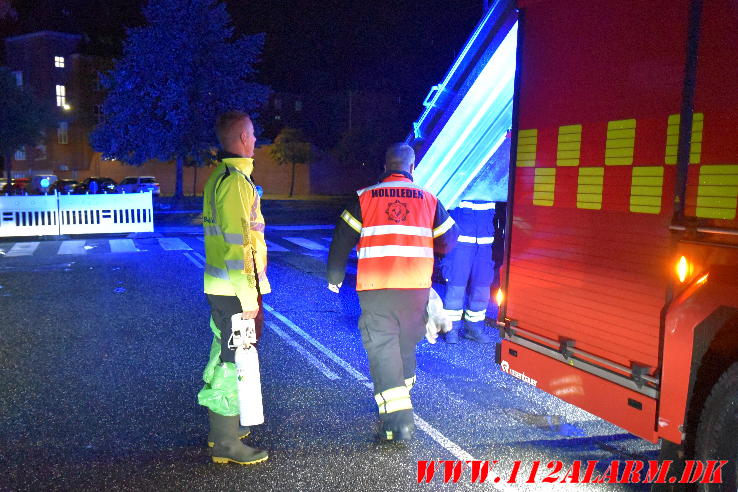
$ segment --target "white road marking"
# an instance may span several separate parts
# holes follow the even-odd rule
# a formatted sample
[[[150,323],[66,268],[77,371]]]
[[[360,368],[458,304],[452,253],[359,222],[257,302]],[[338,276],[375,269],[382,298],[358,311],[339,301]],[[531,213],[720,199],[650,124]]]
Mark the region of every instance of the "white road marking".
[[[111,239],[109,241],[110,251],[114,253],[119,253],[140,252],[132,239]]]
[[[40,243],[38,242],[20,242],[22,243],[17,243],[7,252],[5,256],[10,257],[24,256],[28,256],[32,255],[38,247]]]
[[[189,253],[186,252],[182,254],[196,266],[199,268],[203,268],[203,265],[198,262],[194,257],[189,254]]]
[[[168,251],[177,250],[191,250],[193,249],[189,246],[181,239],[177,237],[166,237],[164,238],[157,238],[160,245],[163,249]]]
[[[320,230],[329,230],[334,229],[334,225],[278,225],[266,225],[267,229],[276,230],[290,230],[294,231],[297,230],[301,231]]]
[[[360,381],[364,381],[368,378],[356,370],[350,365],[297,326],[290,320],[275,310],[270,306],[264,302],[263,308],[267,311],[271,313],[286,325],[309,342],[329,358],[348,372],[355,378]]]
[[[282,338],[302,355],[328,378],[332,380],[341,379],[340,376],[332,371],[314,356],[290,337],[290,336],[277,327],[275,323],[266,323],[269,328]]]
[[[267,251],[276,252],[284,252],[289,251],[288,249],[274,243],[270,241],[265,241],[267,246]]]
[[[318,342],[298,327],[290,320],[276,311],[269,305],[263,304],[264,309],[270,312],[290,328],[315,346],[322,352],[346,370],[355,378],[368,388],[373,391],[373,384],[362,374],[341,358]],[[416,425],[427,434],[436,442],[452,454],[459,460],[464,461],[474,461],[473,456],[455,443],[449,439],[422,418],[415,414],[414,416]],[[516,489],[504,483],[498,484],[493,483],[498,476],[492,471],[490,471],[487,481],[483,484],[496,490],[514,492]],[[504,481],[500,476],[498,482]]]
[[[204,264],[206,263],[206,259],[203,255],[196,251],[193,251],[192,254],[196,257]]]
[[[315,251],[328,251],[327,247],[314,241],[305,238],[299,237],[284,237],[284,239],[302,247]]]
[[[199,241],[204,243],[204,237],[200,236],[197,237],[197,238]]]
[[[88,252],[85,247],[85,240],[64,240],[58,249],[57,254],[62,255],[84,255]]]

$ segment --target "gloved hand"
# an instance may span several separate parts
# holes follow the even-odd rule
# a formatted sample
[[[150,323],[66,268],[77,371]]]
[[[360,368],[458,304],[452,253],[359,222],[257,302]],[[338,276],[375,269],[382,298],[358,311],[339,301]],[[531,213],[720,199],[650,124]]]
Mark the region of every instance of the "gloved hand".
[[[342,285],[342,282],[338,284],[337,285],[329,283],[328,285],[328,289],[333,292],[338,294]]]

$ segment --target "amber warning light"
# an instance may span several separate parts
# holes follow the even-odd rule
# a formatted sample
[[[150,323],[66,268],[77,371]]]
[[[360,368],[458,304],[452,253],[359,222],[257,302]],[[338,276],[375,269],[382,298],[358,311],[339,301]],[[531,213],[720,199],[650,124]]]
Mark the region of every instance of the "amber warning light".
[[[495,295],[495,300],[498,307],[502,307],[501,306],[504,300],[504,294],[502,289],[500,288],[499,287]]]
[[[687,260],[685,256],[681,256],[676,265],[676,273],[680,283],[684,283],[686,280],[691,270],[691,266]]]

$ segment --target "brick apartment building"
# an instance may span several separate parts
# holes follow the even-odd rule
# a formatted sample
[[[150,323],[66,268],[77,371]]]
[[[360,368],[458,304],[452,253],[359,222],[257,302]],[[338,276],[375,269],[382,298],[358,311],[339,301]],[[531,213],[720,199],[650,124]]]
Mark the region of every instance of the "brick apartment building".
[[[7,68],[12,71],[17,83],[35,95],[38,100],[54,108],[55,126],[47,130],[45,139],[36,146],[25,146],[16,152],[12,163],[13,177],[25,177],[37,174],[48,173],[77,178],[82,170],[88,170],[95,157],[95,153],[88,144],[89,133],[102,116],[100,109],[104,96],[98,80],[98,72],[110,68],[111,62],[103,58],[85,55],[78,52],[82,38],[78,35],[47,31],[42,31],[8,38],[5,42]]]
[[[17,151],[12,162],[12,177],[28,177],[38,174],[54,174],[60,177],[81,180],[90,176],[106,176],[118,182],[126,176],[156,175],[164,195],[174,193],[175,171],[173,163],[152,161],[140,167],[132,167],[117,161],[106,161],[89,146],[89,135],[103,117],[101,109],[105,94],[99,83],[99,73],[112,68],[112,60],[81,53],[82,36],[47,30],[6,38],[5,43],[7,68],[12,71],[18,84],[31,92],[41,101],[54,108],[55,125],[47,130],[45,139],[36,146],[25,146]],[[365,127],[398,120],[398,100],[386,94],[354,91],[307,94],[275,93],[261,110],[258,122],[267,141],[272,140],[283,126],[303,128],[314,144],[325,150],[335,143],[341,133],[352,127]],[[297,165],[295,194],[351,194],[355,189],[371,184],[382,162],[360,167],[338,162],[327,151],[315,152],[314,163]],[[280,166],[270,157],[270,145],[262,145],[255,150],[255,177],[270,195],[283,195],[289,191],[291,166]],[[200,194],[211,168],[200,169],[186,167],[184,171],[184,189],[186,194]]]

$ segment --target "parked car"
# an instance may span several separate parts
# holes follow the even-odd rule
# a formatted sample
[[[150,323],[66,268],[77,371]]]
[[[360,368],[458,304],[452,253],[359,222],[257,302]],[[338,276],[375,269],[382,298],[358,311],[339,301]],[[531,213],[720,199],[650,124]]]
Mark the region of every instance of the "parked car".
[[[27,188],[30,182],[30,178],[16,178],[10,180],[10,182],[6,183],[0,192],[1,193],[7,195],[27,195],[28,193]]]
[[[89,177],[82,181],[74,190],[74,194],[95,194],[116,193],[116,182],[110,178],[104,177]]]
[[[124,178],[117,187],[117,191],[120,193],[131,193],[150,192],[154,195],[160,195],[160,186],[155,177],[151,176],[130,176]]]
[[[31,178],[30,183],[27,189],[28,189],[29,194],[40,195],[46,194],[50,191],[50,187],[58,180],[58,176],[51,174],[45,174],[41,175],[35,175]]]
[[[71,179],[59,179],[52,184],[49,188],[49,193],[57,192],[61,194],[72,194],[79,185],[78,181]]]

